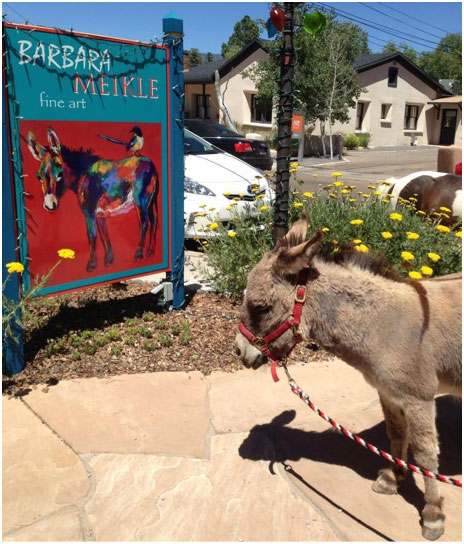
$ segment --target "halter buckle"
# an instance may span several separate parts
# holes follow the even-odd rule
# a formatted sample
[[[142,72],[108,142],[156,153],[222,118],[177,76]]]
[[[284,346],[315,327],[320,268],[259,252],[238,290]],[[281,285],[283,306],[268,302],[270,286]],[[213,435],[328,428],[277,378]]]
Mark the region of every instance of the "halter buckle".
[[[263,339],[257,336],[253,343],[261,352],[262,350],[265,345],[265,343]]]
[[[306,287],[298,284],[295,297],[295,301],[302,304],[305,302],[306,298]],[[303,292],[301,297],[300,295],[299,297],[299,292],[301,288]]]

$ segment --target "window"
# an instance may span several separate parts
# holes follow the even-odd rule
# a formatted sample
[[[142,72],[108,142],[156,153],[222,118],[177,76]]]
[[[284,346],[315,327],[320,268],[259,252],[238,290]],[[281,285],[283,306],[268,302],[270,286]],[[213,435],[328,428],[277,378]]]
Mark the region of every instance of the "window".
[[[251,122],[268,123],[272,123],[272,99],[259,99],[258,101],[257,95],[253,94],[251,97]]]
[[[361,102],[358,102],[357,106],[356,123],[355,129],[358,130],[362,130],[363,126],[362,128],[364,118],[365,110],[365,103]]]
[[[388,86],[391,87],[397,87],[398,72],[398,68],[394,67],[389,67],[388,74]]]
[[[417,130],[417,125],[419,113],[419,106],[413,105],[406,105],[405,109],[405,113],[404,130]]]
[[[209,113],[210,107],[210,95],[196,95],[196,118],[203,119],[209,119],[210,117]]]
[[[390,119],[391,104],[381,104],[381,121],[389,121]]]

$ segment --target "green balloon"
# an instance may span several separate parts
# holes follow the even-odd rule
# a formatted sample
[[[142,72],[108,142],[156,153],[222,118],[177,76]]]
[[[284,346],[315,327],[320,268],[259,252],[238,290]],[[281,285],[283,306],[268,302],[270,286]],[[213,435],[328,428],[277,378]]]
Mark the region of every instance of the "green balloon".
[[[311,35],[316,36],[319,32],[325,28],[326,24],[326,18],[321,12],[317,11],[312,11],[314,12],[309,13],[304,16],[303,23],[303,27],[306,32]]]

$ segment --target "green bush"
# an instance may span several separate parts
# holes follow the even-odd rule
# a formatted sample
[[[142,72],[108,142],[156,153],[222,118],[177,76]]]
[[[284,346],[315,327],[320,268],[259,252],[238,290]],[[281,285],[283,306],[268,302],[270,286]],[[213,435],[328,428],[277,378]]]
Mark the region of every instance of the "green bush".
[[[348,149],[354,149],[360,146],[360,141],[357,135],[353,134],[348,134],[344,136],[344,146]]]
[[[370,136],[372,136],[368,133],[362,133],[357,136],[359,142],[359,146],[365,148],[367,148],[370,140]]]
[[[421,218],[410,203],[400,203],[398,210],[392,210],[388,198],[384,198],[372,185],[369,192],[357,191],[355,186],[348,186],[338,180],[316,193],[294,191],[290,200],[290,225],[305,212],[310,220],[310,234],[316,229],[323,229],[325,236],[319,252],[326,255],[335,253],[346,247],[359,251],[383,255],[401,275],[406,276],[411,273],[438,276],[460,271],[462,250],[461,235],[456,228],[444,233],[437,230],[441,218]],[[208,268],[204,270],[209,280],[219,292],[228,295],[234,302],[240,299],[246,286],[248,274],[266,251],[272,248],[272,209],[259,210],[259,216],[254,218],[247,214],[238,215],[233,218],[233,231],[229,231],[218,224],[217,235],[203,244],[204,251],[207,256]],[[431,254],[437,254],[440,258],[434,262]],[[409,252],[414,258],[409,258],[401,252]]]

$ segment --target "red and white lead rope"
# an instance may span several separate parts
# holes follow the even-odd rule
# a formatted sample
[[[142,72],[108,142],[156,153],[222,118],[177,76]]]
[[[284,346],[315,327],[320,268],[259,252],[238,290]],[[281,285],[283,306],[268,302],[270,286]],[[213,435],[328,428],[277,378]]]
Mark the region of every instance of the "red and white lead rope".
[[[401,467],[422,475],[428,478],[439,480],[439,481],[462,488],[462,482],[456,479],[451,478],[423,469],[397,458],[365,441],[359,436],[352,433],[348,430],[340,425],[316,406],[312,402],[309,397],[295,382],[288,372],[286,366],[283,367],[286,372],[289,380],[289,384],[293,393],[300,397],[313,411],[339,431],[349,438],[378,456],[382,456],[388,461]]]

